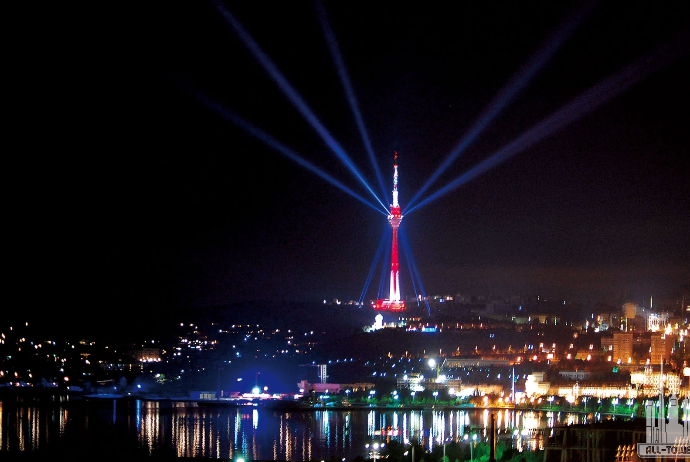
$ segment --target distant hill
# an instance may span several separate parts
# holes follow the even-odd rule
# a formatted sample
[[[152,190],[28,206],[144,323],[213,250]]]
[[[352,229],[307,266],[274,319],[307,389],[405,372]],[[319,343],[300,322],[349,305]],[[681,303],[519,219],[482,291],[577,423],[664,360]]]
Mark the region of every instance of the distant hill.
[[[305,329],[323,331],[331,331],[359,329],[374,322],[374,315],[371,309],[358,307],[350,305],[327,305],[316,302],[290,302],[250,301],[215,307],[191,310],[186,310],[178,314],[179,322],[209,323],[214,322],[222,325],[243,324],[258,324],[265,327],[285,329]]]
[[[147,338],[162,338],[175,331],[179,323],[214,324],[229,326],[236,324],[257,324],[264,328],[309,330],[343,336],[362,331],[363,327],[374,323],[377,312],[368,307],[361,308],[353,305],[328,305],[318,302],[248,301],[212,307],[146,311],[124,307],[119,310],[106,310],[95,307],[91,310],[68,310],[46,309],[39,314],[14,309],[0,320],[0,330],[30,322],[32,330],[41,338],[72,340],[79,338],[108,341],[137,341]],[[384,313],[386,321],[397,320],[398,316],[390,313]],[[411,307],[409,314],[414,316],[416,307]]]

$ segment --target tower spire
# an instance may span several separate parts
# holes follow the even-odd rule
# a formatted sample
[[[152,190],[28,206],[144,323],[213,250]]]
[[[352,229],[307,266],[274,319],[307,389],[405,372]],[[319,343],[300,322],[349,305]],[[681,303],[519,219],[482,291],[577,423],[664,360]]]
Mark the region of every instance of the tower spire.
[[[393,190],[392,195],[393,199],[392,208],[399,208],[398,197],[398,170],[397,159],[398,155],[396,150],[395,152],[394,161],[394,169],[393,186]],[[392,214],[392,209],[391,212]]]

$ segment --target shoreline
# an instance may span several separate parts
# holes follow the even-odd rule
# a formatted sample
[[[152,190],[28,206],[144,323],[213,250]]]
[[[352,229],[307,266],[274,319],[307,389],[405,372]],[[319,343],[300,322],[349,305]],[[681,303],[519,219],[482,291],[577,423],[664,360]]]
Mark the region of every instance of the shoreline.
[[[393,405],[363,404],[355,403],[347,405],[339,405],[327,406],[302,403],[294,400],[254,400],[221,398],[215,399],[194,399],[187,397],[148,396],[142,394],[108,393],[98,394],[72,393],[49,389],[38,389],[31,387],[4,388],[0,386],[0,400],[11,396],[31,398],[32,402],[37,398],[42,399],[42,403],[48,405],[63,405],[71,402],[94,401],[152,401],[173,407],[177,404],[198,407],[221,407],[254,408],[282,411],[301,411],[305,412],[326,411],[367,411],[374,410],[381,411],[408,410],[431,411],[435,410],[442,411],[455,410],[496,412],[501,411],[532,412],[560,412],[584,415],[594,414],[634,420],[642,417],[626,412],[617,412],[577,409],[560,409],[536,406],[532,407],[524,405],[514,406],[477,406],[465,404],[413,404],[409,403]]]

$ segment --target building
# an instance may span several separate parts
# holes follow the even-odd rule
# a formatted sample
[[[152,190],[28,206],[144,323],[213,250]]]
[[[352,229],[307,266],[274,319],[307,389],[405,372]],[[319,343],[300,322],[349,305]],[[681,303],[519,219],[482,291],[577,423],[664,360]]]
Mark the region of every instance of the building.
[[[561,396],[568,396],[569,393],[576,397],[613,398],[637,398],[637,391],[632,387],[630,383],[624,382],[609,382],[587,381],[585,382],[579,382],[574,384],[570,387],[561,385],[557,392]]]
[[[460,379],[448,378],[444,375],[440,375],[436,377],[426,377],[421,374],[414,374],[405,374],[397,378],[397,388],[400,390],[408,389],[414,392],[420,392],[426,390],[438,390],[445,389],[452,390],[455,392],[461,390],[462,382]]]
[[[375,383],[360,383],[311,383],[306,380],[303,380],[297,383],[300,393],[307,394],[312,392],[317,393],[339,393],[344,390],[346,393],[370,390],[375,388]]]
[[[633,325],[637,312],[637,305],[633,303],[625,303],[622,308],[623,312],[623,316],[625,320],[625,324],[626,330],[633,330]]]
[[[580,349],[576,352],[575,357],[575,359],[580,360],[587,361],[591,361],[593,356],[593,350],[589,349]]]
[[[559,384],[551,387],[549,394],[561,397],[577,399],[578,398],[584,398],[585,400],[589,398],[633,398],[637,396],[635,390],[631,388],[629,383],[615,382],[610,383],[586,382],[577,382],[571,383]]]
[[[596,316],[596,322],[591,323],[594,327],[596,333],[598,331],[601,332],[611,330],[616,330],[620,329],[621,319],[622,316],[618,313],[603,312]]]
[[[477,396],[492,395],[498,395],[502,396],[506,391],[503,386],[499,384],[480,383],[478,384],[468,384],[464,385],[454,394],[459,397]]]
[[[542,396],[548,394],[551,386],[550,382],[545,382],[545,372],[535,372],[532,374],[528,375],[527,379],[525,383],[525,396]]]
[[[403,218],[398,200],[398,189],[397,191],[398,178],[397,151],[395,153],[394,176],[392,196],[393,200],[388,217],[389,224],[391,225],[392,233],[391,265],[390,284],[390,291],[389,298],[377,300],[374,305],[375,310],[384,310],[396,312],[405,311],[405,302],[401,298],[399,279],[398,238],[398,229]]]
[[[300,381],[305,381],[311,383],[328,383],[327,364],[303,364],[298,366],[298,376]]]
[[[648,321],[650,314],[652,314],[650,310],[632,303],[627,303],[623,305],[623,314],[625,322],[624,326],[626,332],[646,332],[648,329]]]
[[[660,370],[656,369],[652,366],[648,366],[644,369],[631,372],[630,377],[631,385],[638,390],[638,395],[644,397],[653,397],[658,396],[661,390],[660,383],[663,385],[664,392],[678,395],[682,393],[681,384],[681,376],[673,372],[664,372]]]
[[[669,313],[650,313],[647,319],[647,331],[653,332],[664,331],[669,320]]]
[[[591,378],[591,372],[587,371],[559,371],[559,375],[564,379],[568,380],[581,381],[586,380]]]
[[[150,362],[161,362],[161,353],[159,348],[142,348],[129,351],[130,354],[136,361],[145,363]]]
[[[535,314],[528,316],[512,316],[511,319],[515,324],[537,324],[559,325],[561,322],[561,317],[550,314]]]
[[[617,363],[628,363],[632,362],[633,352],[633,332],[614,332],[612,343],[613,348],[612,357],[613,361]]]
[[[508,359],[470,357],[468,358],[445,358],[442,364],[442,369],[453,369],[471,367],[489,367],[493,366],[498,367],[505,367],[510,366],[514,363]]]
[[[672,336],[661,333],[655,333],[651,335],[650,358],[651,364],[659,364],[662,362],[668,362],[673,351],[674,340]]]

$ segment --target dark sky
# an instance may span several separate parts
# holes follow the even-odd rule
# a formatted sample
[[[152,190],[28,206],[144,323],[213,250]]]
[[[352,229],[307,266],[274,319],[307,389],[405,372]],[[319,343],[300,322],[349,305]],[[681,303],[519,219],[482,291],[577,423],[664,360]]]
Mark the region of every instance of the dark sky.
[[[242,118],[373,203],[372,197],[262,67],[212,1],[146,3],[137,7],[113,4],[88,10],[43,11],[39,20],[30,15],[7,59],[10,122],[6,120],[8,199],[8,287],[16,306],[57,312],[162,314],[174,309],[212,306],[247,299],[314,300],[359,298],[387,223],[384,216],[296,163],[203,104],[194,92]],[[498,100],[503,106],[425,195],[429,195],[522,136],[532,140],[503,162],[406,216],[402,225],[411,245],[426,294],[539,294],[546,298],[648,303],[649,297],[668,298],[690,293],[689,45],[690,6],[685,2],[600,2],[583,14],[581,2],[323,2],[324,8],[388,192],[392,187],[393,151],[399,152],[401,202],[403,209],[441,163]],[[317,15],[317,2],[228,2],[224,7],[241,24],[379,195],[383,195]],[[548,45],[561,44],[510,98],[504,94],[522,70],[547,55]],[[646,55],[654,56],[595,96],[578,97]],[[564,110],[569,122],[529,131],[574,100],[582,104]],[[405,260],[401,280],[404,294],[415,295]],[[381,269],[377,269],[367,297],[375,298]],[[567,35],[563,26],[580,14],[576,27]]]

